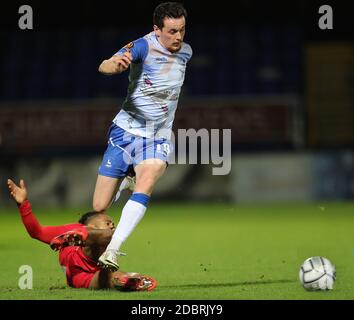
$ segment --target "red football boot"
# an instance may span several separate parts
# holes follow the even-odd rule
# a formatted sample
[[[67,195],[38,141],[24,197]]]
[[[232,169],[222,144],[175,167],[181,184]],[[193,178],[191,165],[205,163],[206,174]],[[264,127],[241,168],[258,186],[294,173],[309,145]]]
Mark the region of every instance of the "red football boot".
[[[121,286],[121,290],[124,291],[151,291],[156,288],[157,284],[157,283],[156,279],[152,278],[151,277],[142,275],[143,276],[130,277],[128,276],[120,279]]]

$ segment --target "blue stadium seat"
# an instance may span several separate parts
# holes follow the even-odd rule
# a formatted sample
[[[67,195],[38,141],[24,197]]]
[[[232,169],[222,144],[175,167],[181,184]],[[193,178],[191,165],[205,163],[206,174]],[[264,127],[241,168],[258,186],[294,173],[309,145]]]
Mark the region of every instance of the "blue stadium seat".
[[[125,97],[128,81],[126,76],[106,77],[98,73],[97,68],[102,60],[109,57],[127,43],[151,31],[137,28],[109,28],[98,30],[87,28],[79,30],[52,30],[32,32],[0,32],[1,43],[7,49],[0,52],[0,69],[2,74],[1,99],[33,99],[66,98],[82,99],[96,97]],[[301,92],[303,77],[303,31],[299,26],[292,24],[280,28],[273,24],[258,26],[244,23],[232,26],[221,26],[189,25],[185,41],[192,45],[194,54],[188,66],[183,90],[188,95],[217,95],[260,94],[292,92]]]

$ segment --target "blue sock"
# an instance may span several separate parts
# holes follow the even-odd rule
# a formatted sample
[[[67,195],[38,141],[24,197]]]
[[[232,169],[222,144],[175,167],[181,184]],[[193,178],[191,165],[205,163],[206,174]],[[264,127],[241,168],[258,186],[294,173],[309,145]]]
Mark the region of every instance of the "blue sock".
[[[140,193],[133,193],[129,200],[131,200],[139,203],[147,207],[149,200],[150,200],[150,196],[146,195],[148,194]]]

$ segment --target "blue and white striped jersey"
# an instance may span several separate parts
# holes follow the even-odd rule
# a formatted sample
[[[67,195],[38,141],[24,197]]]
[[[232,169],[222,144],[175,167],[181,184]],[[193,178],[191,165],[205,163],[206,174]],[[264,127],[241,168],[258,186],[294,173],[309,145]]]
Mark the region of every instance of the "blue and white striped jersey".
[[[112,121],[117,125],[132,134],[150,138],[154,137],[170,139],[171,132],[179,96],[184,80],[186,66],[192,55],[192,51],[191,46],[183,42],[180,50],[173,54],[160,44],[154,31],[130,43],[118,51],[115,55],[119,55],[128,50],[131,52],[133,60],[130,66],[129,83],[127,95],[121,110]]]

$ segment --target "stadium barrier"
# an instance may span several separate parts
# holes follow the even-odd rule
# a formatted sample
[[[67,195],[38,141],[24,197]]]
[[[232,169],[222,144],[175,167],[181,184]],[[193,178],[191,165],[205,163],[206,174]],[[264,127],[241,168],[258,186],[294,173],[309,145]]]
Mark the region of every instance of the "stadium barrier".
[[[219,176],[212,175],[213,165],[209,164],[202,165],[172,164],[157,185],[154,194],[155,201],[209,201],[241,203],[298,202],[342,200],[354,199],[354,151],[344,151],[326,152],[298,152],[294,151],[257,153],[234,153],[232,157],[232,168],[229,175]],[[1,165],[0,173],[1,181],[5,181],[10,176],[16,180],[21,178],[25,179],[30,189],[30,197],[33,202],[48,206],[81,206],[90,207],[98,169],[101,159],[98,155],[84,158],[70,158],[66,157],[50,159],[33,159],[29,161],[25,158],[6,165]],[[0,204],[12,205],[5,186],[0,193]]]

